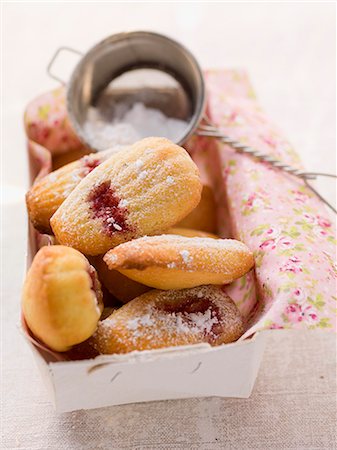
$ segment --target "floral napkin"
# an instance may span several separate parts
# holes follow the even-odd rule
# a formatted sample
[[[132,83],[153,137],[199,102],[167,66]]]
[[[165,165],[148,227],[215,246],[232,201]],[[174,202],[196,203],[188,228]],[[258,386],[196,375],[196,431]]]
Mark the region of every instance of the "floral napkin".
[[[255,279],[256,299],[252,294],[252,278],[239,280],[230,287],[233,298],[250,313],[248,329],[243,338],[263,329],[302,328],[315,328],[336,329],[336,249],[335,228],[324,205],[303,182],[249,156],[236,153],[226,145],[219,143],[210,151],[214,176],[217,181],[217,189],[223,190],[228,203],[228,212],[233,236],[247,244],[255,255]],[[277,127],[271,122],[259,107],[245,71],[220,70],[205,72],[208,94],[208,116],[225,134],[294,166],[301,167],[299,157]],[[209,143],[200,146],[205,155]]]

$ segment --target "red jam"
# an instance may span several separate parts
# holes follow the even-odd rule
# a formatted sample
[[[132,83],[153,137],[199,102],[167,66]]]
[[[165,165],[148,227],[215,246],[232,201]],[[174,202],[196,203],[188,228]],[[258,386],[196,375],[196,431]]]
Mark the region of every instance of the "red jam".
[[[184,300],[180,304],[172,303],[167,303],[161,306],[160,309],[168,313],[176,313],[174,314],[184,313],[188,314],[193,313],[204,313],[210,308],[212,309],[214,305],[212,303],[209,299],[205,298],[192,297]]]
[[[102,219],[104,231],[110,236],[117,232],[125,232],[133,230],[127,222],[128,211],[126,207],[119,207],[120,199],[111,186],[111,182],[106,181],[95,187],[89,195],[88,199],[92,213],[92,217],[95,219]]]
[[[88,273],[91,279],[92,283],[91,288],[94,292],[96,294],[99,288],[99,284],[97,276],[96,271],[93,266],[90,265],[88,271]]]
[[[100,160],[91,158],[87,156],[86,156],[82,158],[82,160],[84,169],[84,173],[85,177],[87,175],[94,169],[99,165],[100,165],[101,161]]]
[[[97,303],[98,306],[102,305],[103,301],[103,296],[101,288],[101,285],[98,278],[97,273],[93,266],[89,265],[88,272],[89,275],[91,279],[91,289],[95,295]]]

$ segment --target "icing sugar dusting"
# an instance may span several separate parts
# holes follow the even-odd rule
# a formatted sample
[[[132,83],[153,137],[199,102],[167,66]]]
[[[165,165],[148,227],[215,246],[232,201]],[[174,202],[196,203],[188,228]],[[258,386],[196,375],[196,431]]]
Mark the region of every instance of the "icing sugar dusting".
[[[203,332],[210,333],[212,329],[213,325],[219,323],[219,321],[218,317],[214,314],[210,308],[203,313],[200,312],[196,313],[190,313],[188,316],[191,321],[193,325],[199,332]]]
[[[139,326],[139,318],[135,318],[137,319],[132,319],[127,322],[127,325],[126,325],[129,330],[136,330]]]
[[[126,325],[129,330],[137,330],[139,327],[144,326],[152,326],[154,323],[153,319],[151,318],[151,314],[145,314],[144,316],[138,317],[134,319],[130,319],[127,323],[127,325]]]
[[[117,261],[118,257],[116,254],[110,254],[109,257],[109,259],[113,262]]]
[[[145,179],[147,177],[148,173],[148,171],[147,170],[143,170],[143,171],[139,173],[138,178],[141,180]]]
[[[132,105],[126,102],[116,102],[114,98],[107,93],[103,93],[97,103],[96,107],[90,107],[84,125],[85,132],[90,142],[95,143],[95,147],[101,150],[105,149],[112,145],[121,144],[131,144],[143,138],[151,136],[158,136],[165,137],[175,142],[179,140],[186,130],[188,123],[182,120],[166,116],[160,110],[148,107],[143,103],[137,102]]]
[[[187,250],[183,250],[179,252],[182,257],[184,262],[187,264],[189,264],[193,259],[193,257],[191,256],[189,251]]]
[[[57,174],[55,172],[51,172],[49,175],[49,179],[51,183],[52,181],[52,183],[56,181],[57,179]]]
[[[175,181],[173,177],[172,176],[168,176],[166,179],[166,181],[167,183],[172,185],[172,183],[173,185]]]
[[[155,336],[159,334],[161,331],[156,329],[156,323],[161,322],[165,324],[167,331],[175,332],[179,334],[193,333],[194,334],[209,334],[213,339],[217,336],[212,330],[213,326],[219,323],[219,318],[218,318],[215,310],[210,306],[206,311],[198,312],[186,312],[182,311],[174,312],[165,312],[155,309],[150,310],[142,316],[128,320],[126,327],[129,331],[134,332],[133,338],[141,336],[143,334],[148,332],[147,328],[151,328],[151,333]]]
[[[137,159],[135,163],[135,165],[137,169],[141,169],[142,168],[144,164],[143,160],[139,159]]]
[[[118,206],[121,208],[124,208],[129,205],[129,203],[126,199],[122,199],[122,201],[121,199]]]

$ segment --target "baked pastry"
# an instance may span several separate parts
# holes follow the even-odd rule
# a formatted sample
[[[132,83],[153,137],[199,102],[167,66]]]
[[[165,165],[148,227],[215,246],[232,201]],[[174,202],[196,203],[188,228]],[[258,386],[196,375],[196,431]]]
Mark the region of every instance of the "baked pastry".
[[[50,222],[55,235],[60,243],[73,247],[88,255],[96,255],[104,253],[117,245],[143,235],[154,234],[170,227],[187,215],[199,202],[202,188],[197,167],[184,149],[163,138],[146,138],[132,145],[127,151],[113,155],[83,179],[77,187],[62,204],[52,217]]]
[[[137,282],[129,278],[116,270],[110,270],[107,265],[103,260],[103,257],[101,255],[89,258],[90,262],[95,268],[97,271],[99,279],[103,286],[117,299],[124,304],[150,290],[151,288],[143,284]],[[169,228],[168,233],[182,236],[193,237],[208,237],[218,239],[218,236],[197,230],[192,230],[185,228],[174,228]]]
[[[124,304],[150,290],[151,288],[135,281],[127,277],[121,273],[116,270],[109,270],[101,255],[96,257],[91,257],[90,260],[94,266],[97,272],[99,279],[102,284],[108,291],[111,294],[118,300]]]
[[[220,239],[193,237],[185,237],[174,235],[162,235],[158,236],[147,236],[119,245],[105,254],[104,260],[110,269],[117,270],[128,277],[140,283],[159,289],[180,289],[209,284],[224,284],[229,283],[247,273],[254,265],[253,255],[246,245],[241,242],[231,239]]]
[[[90,261],[97,271],[99,279],[104,287],[117,299],[124,304],[150,290],[151,288],[145,285],[131,279],[116,270],[110,270],[104,261],[102,256],[98,256],[94,257],[90,257]],[[192,230],[185,228],[177,228],[173,227],[166,231],[170,234],[174,234],[182,236],[193,237],[206,237],[218,239],[218,236],[197,230]]]
[[[204,286],[195,288],[176,291],[165,291],[153,290],[138,297],[115,311],[106,319],[100,322],[95,333],[86,344],[102,354],[126,353],[136,350],[140,351],[174,346],[205,343],[215,346],[235,341],[243,334],[243,322],[239,312],[233,301],[225,294],[219,286]]]
[[[83,157],[78,160],[68,164],[57,170],[50,173],[35,183],[31,188],[26,195],[26,201],[29,217],[35,228],[42,233],[51,233],[50,219],[55,212],[63,202],[81,181],[85,177],[95,168],[113,154],[122,149],[117,147],[98,153],[93,153]]]
[[[57,245],[42,247],[35,256],[31,266],[27,274],[23,290],[22,302],[23,314],[26,322],[33,334],[51,349],[60,352],[68,351],[70,347],[87,339],[94,333],[101,315],[103,308],[101,287],[95,270],[81,253],[71,248]]]
[[[216,213],[217,209],[215,201],[213,192],[210,186],[206,185],[203,185],[200,202],[199,203],[194,210],[191,211],[183,220],[176,224],[176,227],[193,229],[205,231],[206,232],[215,233],[217,228],[217,218]]]

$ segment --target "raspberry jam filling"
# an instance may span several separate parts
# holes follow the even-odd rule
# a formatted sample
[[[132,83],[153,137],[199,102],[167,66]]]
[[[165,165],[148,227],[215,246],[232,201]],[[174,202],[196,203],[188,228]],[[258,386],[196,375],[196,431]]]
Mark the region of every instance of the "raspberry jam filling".
[[[96,273],[96,271],[93,266],[90,265],[88,269],[88,273],[91,279],[92,285],[91,284],[91,288],[95,293],[98,291],[98,287],[99,287],[98,281]]]
[[[128,211],[126,207],[119,206],[120,202],[120,199],[111,186],[110,182],[106,181],[95,187],[91,192],[88,197],[93,218],[102,220],[104,231],[110,236],[117,232],[124,232],[131,231],[131,228],[127,222]]]
[[[87,175],[94,169],[99,165],[101,164],[101,161],[98,159],[94,159],[88,156],[86,156],[82,158],[84,173],[85,177]]]
[[[223,319],[219,309],[210,299],[206,298],[190,297],[179,304],[169,303],[160,306],[159,310],[169,314],[179,315],[186,325],[192,326],[196,323],[199,323],[207,340],[211,343],[222,333],[222,327],[221,322]],[[204,328],[202,323],[204,319]]]
[[[91,289],[94,293],[96,297],[98,307],[102,304],[103,300],[102,294],[100,286],[100,283],[98,279],[96,271],[93,266],[89,265],[89,267],[87,271],[91,279]]]

